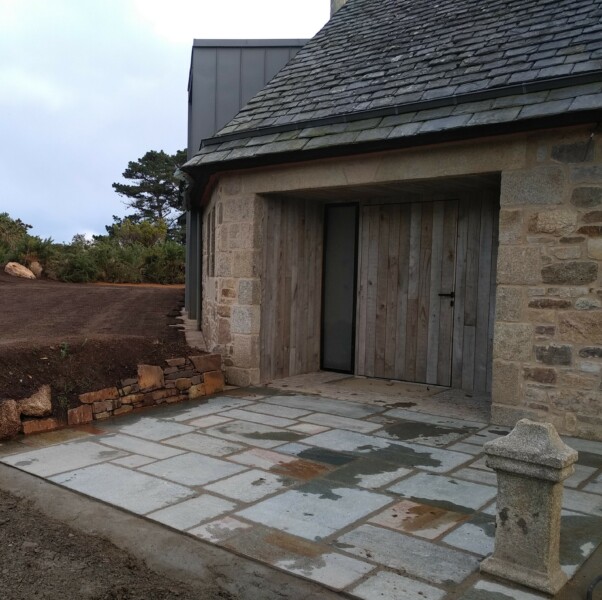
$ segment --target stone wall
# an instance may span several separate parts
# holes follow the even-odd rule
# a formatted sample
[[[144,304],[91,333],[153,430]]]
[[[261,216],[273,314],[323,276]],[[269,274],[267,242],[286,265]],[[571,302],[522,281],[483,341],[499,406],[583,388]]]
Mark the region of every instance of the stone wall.
[[[532,139],[525,168],[502,172],[496,323],[494,342],[493,419],[496,423],[511,425],[524,416],[552,422],[561,432],[602,440],[602,154],[600,142],[584,130],[563,134],[548,134]]]
[[[67,426],[81,425],[126,414],[135,410],[166,403],[170,404],[188,400],[200,400],[209,395],[223,391],[225,384],[224,376],[221,369],[222,358],[218,353],[168,359],[163,366],[138,364],[137,377],[123,380],[116,386],[80,394],[78,398],[80,405],[67,410],[65,419],[50,415],[53,411],[50,385],[44,385],[32,397],[16,401],[6,400],[0,403],[0,439],[13,437],[19,433],[29,434],[55,430]]]
[[[253,194],[247,195],[242,194],[237,180],[221,182],[205,212],[203,238],[203,306],[202,326],[208,350],[222,354],[224,358],[224,368],[228,383],[243,386],[259,383],[260,276],[262,256],[261,243],[263,200]],[[215,222],[215,238],[207,229],[207,222]]]
[[[602,439],[602,265],[602,147],[589,126],[544,132],[537,132],[345,158],[294,164],[222,175],[213,193],[209,206],[204,210],[203,283],[203,328],[209,351],[223,354],[227,381],[238,386],[261,383],[259,342],[264,204],[262,194],[305,190],[500,172],[501,184],[497,303],[494,342],[492,417],[498,424],[513,424],[521,417],[552,421],[561,432]],[[214,271],[208,274],[210,252],[206,218],[211,210],[215,216]]]

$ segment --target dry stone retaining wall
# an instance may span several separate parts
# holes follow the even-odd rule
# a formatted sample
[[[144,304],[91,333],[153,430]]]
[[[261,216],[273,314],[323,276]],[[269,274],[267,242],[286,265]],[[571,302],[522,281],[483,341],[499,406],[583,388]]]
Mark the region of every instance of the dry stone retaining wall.
[[[129,413],[135,410],[164,403],[172,404],[186,400],[200,400],[209,395],[223,391],[225,383],[222,371],[222,358],[218,353],[169,359],[162,366],[139,364],[137,376],[130,379],[122,380],[117,386],[89,392],[79,395],[80,405],[67,411],[67,422],[52,416],[51,389],[47,384],[31,397],[17,401],[7,399],[0,404],[0,439],[8,439],[20,433],[29,434],[54,430],[68,425],[72,426],[85,424]]]

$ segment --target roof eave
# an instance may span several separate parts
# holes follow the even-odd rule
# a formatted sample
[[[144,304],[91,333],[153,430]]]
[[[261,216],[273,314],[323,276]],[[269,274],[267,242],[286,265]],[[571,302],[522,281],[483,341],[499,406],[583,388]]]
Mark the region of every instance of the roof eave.
[[[396,138],[332,146],[310,150],[301,150],[260,155],[239,159],[189,166],[185,165],[181,168],[195,179],[194,193],[196,205],[202,206],[207,204],[212,188],[211,182],[216,180],[217,176],[229,172],[295,163],[396,150],[479,138],[513,134],[545,129],[553,129],[602,122],[602,109],[579,111],[524,120],[459,128],[413,135],[402,138]]]

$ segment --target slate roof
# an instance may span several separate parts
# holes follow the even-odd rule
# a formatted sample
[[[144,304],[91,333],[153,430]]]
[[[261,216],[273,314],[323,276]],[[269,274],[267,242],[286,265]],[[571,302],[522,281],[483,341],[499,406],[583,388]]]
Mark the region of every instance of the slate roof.
[[[583,111],[602,110],[602,0],[350,0],[296,56],[216,137],[205,141],[199,153],[185,167],[268,155],[403,138],[486,125],[508,123]]]

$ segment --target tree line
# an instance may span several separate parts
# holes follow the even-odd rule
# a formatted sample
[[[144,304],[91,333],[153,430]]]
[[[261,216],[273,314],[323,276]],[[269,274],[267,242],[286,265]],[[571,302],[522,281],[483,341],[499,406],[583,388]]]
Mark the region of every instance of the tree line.
[[[122,218],[113,215],[113,222],[105,226],[106,234],[96,235],[90,240],[81,234],[75,235],[70,243],[56,243],[50,238],[43,239],[30,234],[31,225],[6,213],[0,213],[0,266],[12,260],[28,266],[37,261],[46,276],[53,279],[70,282],[158,283],[162,284],[183,283],[185,258],[185,216],[180,207],[180,183],[175,176],[176,169],[186,161],[186,150],[181,150],[171,155],[164,152],[151,150],[138,160],[129,162],[122,175],[129,183],[113,183],[112,188],[120,195],[131,212]]]

